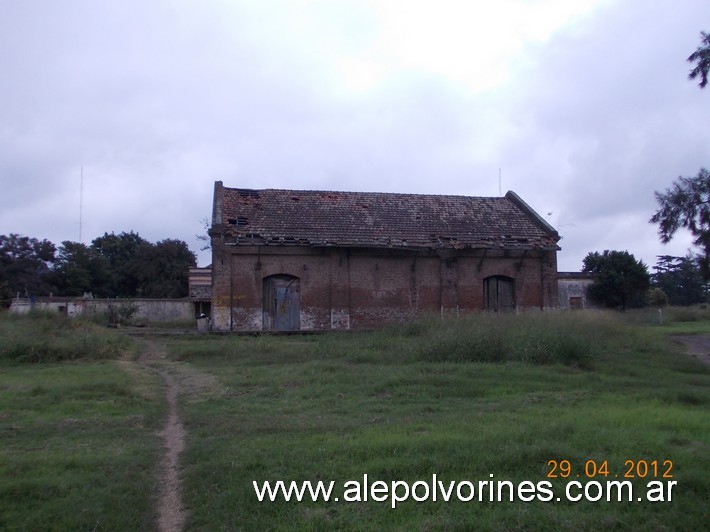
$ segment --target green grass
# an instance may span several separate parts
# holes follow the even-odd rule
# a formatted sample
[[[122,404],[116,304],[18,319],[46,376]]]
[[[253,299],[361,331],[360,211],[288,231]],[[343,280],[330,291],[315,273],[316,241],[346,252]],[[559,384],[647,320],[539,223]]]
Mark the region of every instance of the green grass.
[[[108,359],[117,357],[130,347],[130,341],[124,336],[108,330],[88,320],[73,319],[53,312],[32,311],[24,316],[5,312],[0,312],[0,363],[37,363],[84,359]]]
[[[478,316],[457,320],[431,319],[375,332],[295,336],[164,336],[183,387],[180,408],[189,438],[182,459],[189,530],[326,530],[599,529],[697,530],[707,526],[710,485],[710,369],[680,352],[667,334],[710,333],[710,323],[699,308],[675,318],[669,308],[664,326],[653,321],[653,312],[535,314],[515,316]],[[117,332],[45,315],[19,319],[0,314],[0,529],[114,530],[154,528],[155,473],[160,447],[159,432],[165,412],[159,379],[125,357],[131,342]],[[417,502],[409,500],[392,509],[389,502],[258,502],[251,481],[335,481],[338,496],[347,480],[427,481],[435,474],[443,482],[470,480],[551,481],[556,496],[562,495],[564,479],[547,479],[551,459],[571,461],[574,475],[583,472],[585,461],[608,462],[610,476],[623,474],[625,460],[673,460],[673,502]],[[43,346],[39,358],[11,356],[15,345]],[[639,490],[649,479],[633,481]]]
[[[0,371],[0,530],[125,530],[152,529],[154,520],[153,500],[155,465],[161,448],[157,435],[164,410],[156,378],[134,369],[136,363],[104,359],[119,352],[105,346],[127,346],[131,341],[83,323],[67,323],[59,317],[40,315],[21,318],[0,314],[0,327],[3,331],[2,346],[4,356]],[[9,330],[22,346],[44,345],[38,358],[8,357],[13,351],[7,335]],[[28,364],[21,361],[43,361],[39,364]]]
[[[658,328],[623,325],[616,313],[479,317],[445,323],[433,320],[378,332],[307,337],[215,337],[172,341],[174,357],[194,369],[219,376],[224,390],[186,398],[183,407],[187,420],[188,446],[184,459],[191,513],[188,526],[195,529],[467,529],[553,529],[558,528],[699,529],[707,522],[706,502],[710,494],[710,372],[696,361],[674,351]],[[672,460],[677,487],[671,503],[461,502],[405,502],[393,510],[388,503],[258,502],[251,481],[334,480],[342,496],[342,483],[368,475],[371,480],[428,480],[434,473],[444,481],[479,480],[546,481],[549,459],[568,459],[579,473],[588,459],[607,460],[612,475],[623,474],[625,460]],[[552,484],[559,493],[565,483],[559,479]]]
[[[652,308],[637,309],[624,314],[623,321],[628,324],[656,327],[665,327],[667,332],[681,333],[685,329],[694,329],[703,334],[707,333],[710,334],[710,308],[705,304],[688,307],[663,307],[662,309]]]

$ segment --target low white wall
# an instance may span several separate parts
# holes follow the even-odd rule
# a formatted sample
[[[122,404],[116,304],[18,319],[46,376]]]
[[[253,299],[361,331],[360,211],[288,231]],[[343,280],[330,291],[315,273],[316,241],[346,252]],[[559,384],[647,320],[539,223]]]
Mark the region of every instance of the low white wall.
[[[194,303],[187,299],[73,299],[63,298],[59,299],[45,298],[39,298],[33,302],[25,298],[16,298],[11,301],[10,312],[27,313],[33,308],[41,310],[48,310],[64,313],[71,317],[89,314],[106,314],[111,306],[115,312],[122,307],[135,306],[137,311],[133,314],[132,321],[164,322],[181,321],[186,321],[195,319]]]

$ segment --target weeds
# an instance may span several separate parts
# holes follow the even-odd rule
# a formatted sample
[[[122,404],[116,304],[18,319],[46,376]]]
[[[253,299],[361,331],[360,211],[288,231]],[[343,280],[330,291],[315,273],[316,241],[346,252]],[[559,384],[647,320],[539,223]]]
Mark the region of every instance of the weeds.
[[[102,328],[88,321],[70,318],[57,313],[33,311],[26,315],[0,314],[0,361],[27,363],[41,363],[83,359],[97,360],[118,357],[130,344],[129,340],[124,336]]]
[[[345,356],[356,362],[368,361],[393,362],[411,361],[464,363],[469,362],[525,362],[535,364],[561,364],[578,367],[588,367],[596,355],[605,348],[607,340],[620,335],[622,326],[610,315],[602,313],[589,314],[561,313],[533,313],[518,315],[505,315],[483,314],[455,319],[430,318],[365,334],[334,335],[314,340],[321,353],[331,353],[336,357]]]
[[[421,335],[416,350],[418,359],[433,362],[492,362],[517,361],[538,364],[558,363],[585,367],[600,348],[598,332],[587,326],[574,314],[493,315],[483,315],[452,321],[432,322],[426,334]],[[613,323],[599,321],[594,327],[613,327]]]
[[[107,320],[110,325],[119,327],[123,325],[128,325],[132,320],[139,309],[138,305],[130,302],[125,302],[117,304],[109,304],[105,314]]]
[[[599,353],[608,348],[610,341],[633,339],[614,313],[534,313],[515,315],[480,314],[466,317],[442,319],[433,317],[368,332],[334,332],[318,336],[285,338],[274,336],[241,337],[237,340],[229,336],[207,338],[203,337],[176,345],[176,356],[204,356],[262,364],[292,363],[310,360],[315,356],[333,359],[344,359],[354,363],[394,364],[408,362],[498,363],[503,362],[522,362],[534,364],[560,364],[580,368],[588,368]]]

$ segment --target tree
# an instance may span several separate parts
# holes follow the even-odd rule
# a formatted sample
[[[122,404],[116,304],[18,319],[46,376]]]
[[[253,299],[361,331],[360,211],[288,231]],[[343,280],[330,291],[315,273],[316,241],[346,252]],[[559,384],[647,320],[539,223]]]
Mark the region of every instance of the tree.
[[[589,290],[589,294],[592,299],[610,308],[618,308],[625,311],[628,307],[644,306],[646,293],[650,285],[650,277],[646,265],[641,261],[637,261],[634,256],[626,251],[613,251],[605,250],[602,255],[598,252],[590,252],[583,260],[583,272],[596,274],[596,278]]]
[[[688,229],[695,239],[694,244],[702,249],[702,255],[697,256],[704,281],[710,277],[710,173],[705,168],[701,168],[697,176],[693,177],[687,177],[679,176],[676,182],[662,193],[656,191],[655,195],[660,207],[652,217],[650,223],[659,223],[659,234],[662,242],[667,243],[671,240],[677,230],[682,227]],[[703,88],[707,85],[710,68],[710,34],[701,31],[701,45],[686,59],[692,63],[698,63],[690,70],[689,79],[693,80],[700,76],[699,87]]]
[[[196,239],[201,243],[200,251],[205,251],[211,249],[211,238],[209,232],[211,226],[209,218],[204,218],[200,220],[200,222],[204,229],[203,233],[195,235]]]
[[[187,244],[179,240],[167,239],[141,249],[141,253],[134,258],[134,264],[140,267],[140,293],[143,297],[170,298],[186,297],[188,293],[188,269],[196,265],[196,258],[193,252],[189,250]]]
[[[51,267],[55,260],[55,246],[50,241],[37,239],[12,233],[8,235],[0,235],[0,299],[5,306],[18,293],[31,296],[53,290]]]
[[[91,292],[96,297],[107,297],[112,295],[110,265],[107,258],[98,253],[95,249],[82,243],[64,241],[58,250],[56,262],[54,267],[56,282],[60,295],[69,296],[80,296],[87,292]]]
[[[693,80],[699,77],[700,79],[699,84],[700,88],[704,88],[708,82],[708,74],[710,70],[710,34],[701,31],[701,45],[689,56],[687,60],[692,63],[698,62],[697,63],[694,68],[692,68],[689,74],[689,79]]]
[[[652,287],[647,294],[647,302],[650,306],[654,306],[660,308],[668,305],[669,300],[667,294],[660,288],[656,287]]]
[[[188,295],[188,269],[196,264],[196,257],[189,249],[186,243],[180,240],[168,239],[153,244],[131,231],[130,233],[124,232],[118,235],[107,233],[92,242],[92,248],[108,261],[113,295],[120,297],[153,297],[157,298],[174,297],[184,297]]]
[[[109,297],[133,297],[140,294],[140,287],[143,276],[142,269],[144,265],[138,258],[152,244],[132,231],[128,233],[123,232],[118,235],[105,233],[102,237],[98,237],[92,241],[91,247],[109,262]]]
[[[706,298],[706,286],[696,257],[689,253],[686,257],[659,256],[657,263],[654,267],[655,272],[651,276],[652,285],[660,289],[667,295],[669,304],[674,305],[686,306],[704,302]]]
[[[0,236],[0,303],[6,306],[18,291],[24,296],[45,295],[51,292],[65,296],[80,296],[89,291],[98,297],[144,297],[167,298],[184,297],[188,295],[188,269],[196,265],[196,257],[184,241],[168,239],[152,244],[132,231],[118,235],[106,233],[92,242],[91,246],[65,240],[57,250],[51,242],[14,234]]]
[[[701,270],[705,279],[710,278],[710,172],[702,167],[696,177],[686,177],[680,176],[673,184],[671,188],[667,188],[663,193],[654,192],[659,208],[649,222],[659,224],[659,235],[663,243],[667,243],[671,240],[678,229],[683,228],[688,229],[694,238],[694,244],[702,249],[702,253],[699,257]]]

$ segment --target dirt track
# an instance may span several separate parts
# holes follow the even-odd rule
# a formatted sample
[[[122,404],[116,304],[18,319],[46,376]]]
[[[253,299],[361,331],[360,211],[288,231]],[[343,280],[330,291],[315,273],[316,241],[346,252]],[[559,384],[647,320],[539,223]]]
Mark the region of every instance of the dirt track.
[[[157,507],[158,521],[158,530],[163,531],[178,532],[184,529],[186,515],[182,497],[182,484],[179,473],[179,466],[178,462],[180,454],[184,448],[186,433],[178,411],[178,397],[179,387],[175,377],[171,374],[166,357],[166,349],[154,341],[142,339],[141,353],[138,360],[139,364],[149,371],[159,374],[165,385],[165,395],[168,408],[167,418],[163,429],[160,434],[162,438],[164,451],[160,466],[157,484],[159,490]]]
[[[675,335],[671,337],[684,345],[688,354],[696,358],[705,364],[710,365],[710,336],[706,335]]]

